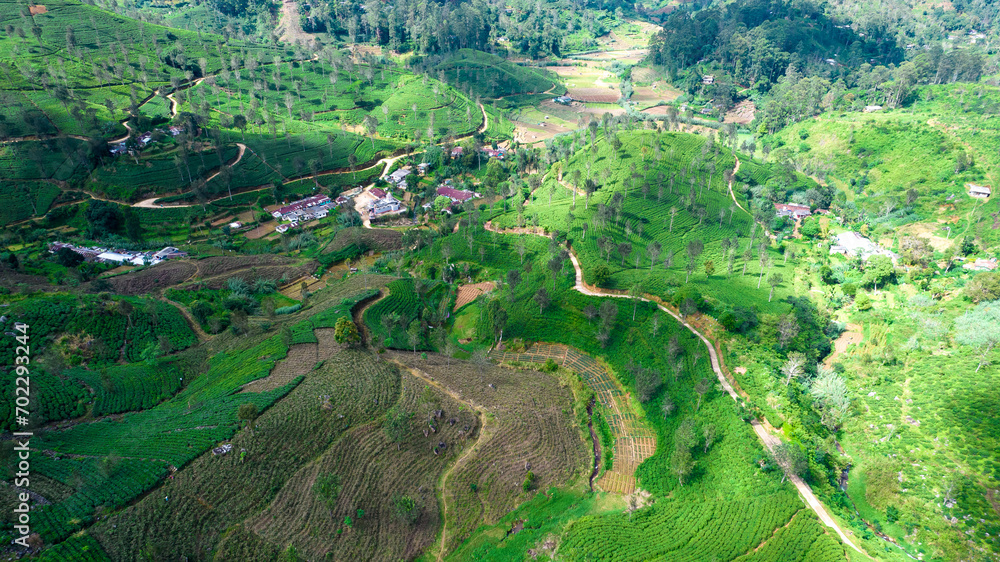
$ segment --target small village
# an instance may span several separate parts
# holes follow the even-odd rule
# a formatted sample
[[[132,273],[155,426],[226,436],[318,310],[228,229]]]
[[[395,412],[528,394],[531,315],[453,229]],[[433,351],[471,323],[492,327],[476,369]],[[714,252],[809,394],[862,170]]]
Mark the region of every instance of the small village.
[[[147,251],[143,252],[101,247],[88,247],[59,242],[54,242],[49,245],[49,252],[55,254],[63,249],[67,249],[83,257],[86,262],[111,263],[139,266],[154,265],[167,260],[184,258],[188,254],[175,247],[165,247],[158,251]]]

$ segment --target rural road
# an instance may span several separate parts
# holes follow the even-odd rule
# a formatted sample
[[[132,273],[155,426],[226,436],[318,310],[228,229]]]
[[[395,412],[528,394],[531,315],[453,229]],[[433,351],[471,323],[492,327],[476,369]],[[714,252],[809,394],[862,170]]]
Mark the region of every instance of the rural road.
[[[159,196],[140,201],[132,205],[132,207],[139,208],[163,208],[165,205],[154,203],[160,198]],[[225,167],[231,168],[241,161],[245,152],[247,149],[246,145],[242,143],[236,143],[239,150],[236,159]],[[206,184],[220,174],[223,168],[221,167],[202,182]],[[171,207],[189,207],[197,205],[195,204],[178,204],[174,205],[168,205]]]
[[[866,554],[851,541],[804,481],[796,475],[785,470],[788,479],[798,491],[809,508],[813,510],[824,524],[834,529],[844,543],[859,553]],[[739,401],[739,397],[722,370],[720,359],[712,342],[704,335],[684,320],[681,316],[665,306],[643,297],[639,299],[646,302],[653,302],[662,310],[670,315],[700,339],[708,349],[712,367],[722,387],[734,401]],[[581,265],[571,248],[569,256],[575,270],[575,290],[586,295],[602,297],[631,298],[627,295],[601,290],[587,285],[584,281]],[[768,432],[757,418],[752,418],[751,424],[759,439],[769,451],[781,443],[780,439]],[[488,223],[485,228],[494,232],[504,233],[505,231],[494,227]]]

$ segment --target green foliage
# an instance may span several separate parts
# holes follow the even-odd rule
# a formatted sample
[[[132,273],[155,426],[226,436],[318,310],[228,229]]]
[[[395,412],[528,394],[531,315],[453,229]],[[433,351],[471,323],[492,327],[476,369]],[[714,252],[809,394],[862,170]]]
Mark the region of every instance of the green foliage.
[[[449,309],[451,297],[445,284],[407,278],[394,281],[387,286],[389,295],[365,310],[364,321],[375,342],[386,342],[386,346],[397,349],[421,350],[434,349],[434,345],[425,326],[441,322]]]
[[[991,301],[1000,298],[1000,272],[983,272],[975,275],[965,286],[963,292],[964,296],[977,304],[982,301]]]
[[[462,49],[453,53],[436,65],[436,70],[444,73],[445,80],[463,91],[471,91],[474,95],[486,98],[499,98],[512,95],[544,92],[557,85],[556,81],[543,70],[513,64],[495,55],[471,49]]]
[[[281,315],[289,314],[297,312],[302,308],[302,304],[296,304],[288,306],[279,307],[274,310],[274,314]]]
[[[313,486],[313,493],[317,495],[330,509],[334,509],[342,487],[339,476],[335,473],[327,473],[319,476],[316,480]]]
[[[360,342],[360,336],[357,327],[351,319],[347,317],[342,317],[336,321],[335,330],[335,340],[342,345],[353,346]]]

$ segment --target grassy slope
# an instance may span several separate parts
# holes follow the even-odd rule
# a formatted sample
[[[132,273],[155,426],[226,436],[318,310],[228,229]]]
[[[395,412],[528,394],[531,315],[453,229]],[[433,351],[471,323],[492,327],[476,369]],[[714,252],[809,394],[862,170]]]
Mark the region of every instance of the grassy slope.
[[[793,157],[809,169],[827,169],[834,184],[846,192],[854,205],[878,218],[884,216],[886,200],[895,198],[902,209],[907,189],[915,189],[919,195],[912,216],[885,223],[889,228],[915,220],[922,221],[930,234],[943,238],[973,235],[985,246],[994,246],[1000,239],[992,227],[995,206],[967,196],[966,182],[998,186],[1000,158],[995,148],[1000,139],[1000,107],[996,100],[1000,90],[990,86],[956,85],[923,87],[912,105],[896,110],[871,113],[829,113],[788,128],[776,136],[787,146],[773,151],[771,158]],[[959,152],[964,152],[975,160],[975,166],[958,174],[955,167]],[[849,184],[867,173],[868,186],[859,191]],[[801,132],[808,133],[808,139],[800,139]],[[891,218],[907,215],[898,211]],[[810,148],[807,152],[800,151],[803,145]]]
[[[436,66],[436,70],[444,73],[447,81],[465,92],[471,89],[473,94],[487,98],[499,98],[512,95],[546,92],[556,86],[556,93],[562,93],[557,80],[543,70],[515,65],[495,55],[469,49],[462,49]]]
[[[691,277],[690,286],[704,294],[731,305],[758,306],[762,311],[775,312],[785,309],[780,300],[790,294],[790,284],[777,286],[772,303],[767,302],[768,286],[765,279],[758,290],[759,258],[755,250],[761,238],[759,227],[754,240],[755,252],[745,276],[741,275],[744,251],[750,242],[751,218],[734,204],[722,179],[722,172],[735,166],[733,157],[724,150],[714,160],[716,167],[711,188],[698,201],[708,209],[702,224],[679,200],[691,190],[690,182],[677,179],[673,193],[669,193],[669,177],[700,155],[704,139],[695,135],[671,133],[661,135],[663,160],[657,165],[652,150],[648,151],[649,172],[645,171],[639,147],[654,137],[654,132],[643,131],[618,135],[623,142],[622,157],[615,157],[609,144],[599,139],[590,174],[602,185],[585,209],[583,197],[578,194],[574,218],[568,230],[589,282],[598,263],[608,265],[612,274],[607,287],[625,290],[639,282],[645,290],[667,297],[672,289],[685,284],[685,247],[690,240],[701,239],[706,246]],[[550,174],[525,209],[525,217],[538,216],[539,225],[567,233],[567,215],[572,205],[572,193]],[[624,204],[623,217],[634,225],[632,234],[625,233],[624,222],[608,221],[602,229],[594,220],[598,205],[609,203],[615,191],[624,191],[628,187],[629,191]],[[608,262],[596,243],[602,235],[610,238],[615,245],[625,242],[632,244],[632,251],[622,264],[621,254],[614,249]],[[739,236],[739,246],[732,276],[726,275],[727,259],[721,248],[721,239]],[[575,153],[563,175],[563,181],[570,184],[572,171],[579,168],[586,179],[585,164],[591,157],[589,148]],[[792,276],[779,254],[769,249],[774,265],[771,270],[790,280]],[[655,240],[661,244],[663,251],[652,269],[645,248]],[[493,221],[498,226],[516,225],[516,214],[511,212]],[[634,163],[641,177],[633,189],[629,169]],[[664,174],[664,198],[658,202],[658,175]],[[673,267],[665,268],[662,263],[669,250],[674,252]],[[715,274],[706,276],[704,264],[708,259],[714,263]],[[645,181],[651,184],[649,197],[644,198],[639,187]],[[709,177],[708,169],[693,173],[699,183]],[[679,209],[670,231],[670,207]],[[582,229],[584,221],[590,226],[585,238]],[[549,205],[549,190],[554,187],[554,195]],[[726,212],[720,227],[719,211]],[[747,202],[738,196],[741,205],[747,208]],[[637,230],[639,223],[644,228],[641,236]]]
[[[475,557],[493,560],[520,559],[524,547],[537,548],[554,535],[560,535],[560,552],[572,559],[642,559],[648,555],[697,559],[712,552],[727,560],[750,552],[803,508],[791,490],[774,472],[762,472],[754,462],[765,455],[749,427],[735,416],[731,399],[713,390],[696,413],[694,385],[701,377],[713,377],[700,343],[686,330],[660,315],[658,335],[652,336],[654,311],[648,304],[637,308],[635,322],[628,301],[614,300],[620,309],[610,345],[603,350],[593,338],[598,328],[582,314],[587,304],[599,305],[602,299],[584,296],[572,290],[572,270],[567,268],[553,281],[544,266],[549,256],[544,238],[523,236],[531,269],[522,265],[516,250],[517,236],[476,233],[472,251],[464,241],[445,239],[413,258],[426,261],[440,255],[441,244],[452,244],[452,264],[470,263],[474,278],[489,279],[509,269],[520,269],[524,278],[512,295],[498,294],[510,317],[503,337],[566,343],[607,361],[627,389],[634,390],[634,380],[628,368],[630,361],[662,372],[664,384],[649,403],[637,407],[636,413],[657,431],[657,451],[637,472],[642,488],[653,492],[656,504],[628,518],[596,497],[560,491],[533,502],[502,519],[496,526],[480,528],[453,556],[457,561]],[[674,431],[687,416],[696,420],[700,429],[712,423],[722,437],[704,453],[702,441],[695,450],[697,469],[683,488],[669,470]],[[812,559],[843,559],[843,547],[825,538],[821,526],[813,520],[796,528],[795,538],[784,534],[778,547],[819,540]],[[674,333],[684,346],[682,374],[675,381],[662,351]],[[531,295],[543,285],[552,296],[554,305],[541,314]],[[678,405],[678,411],[666,419],[659,408],[667,395]],[[503,537],[514,521],[528,519],[517,539]],[[719,521],[738,532],[714,533],[706,529]],[[486,249],[481,259],[476,245]]]

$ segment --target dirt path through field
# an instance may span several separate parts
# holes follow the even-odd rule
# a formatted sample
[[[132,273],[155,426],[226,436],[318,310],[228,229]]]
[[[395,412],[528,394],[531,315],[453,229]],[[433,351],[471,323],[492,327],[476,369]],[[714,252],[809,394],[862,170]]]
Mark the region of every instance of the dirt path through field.
[[[720,384],[733,400],[738,402],[740,397],[723,371],[720,357],[713,342],[691,325],[676,312],[664,305],[648,298],[642,296],[641,301],[653,302],[662,310],[670,315],[702,341],[708,349],[712,368]],[[788,479],[799,492],[807,506],[814,511],[823,523],[835,530],[843,542],[859,553],[865,553],[852,542],[814,494],[809,486],[799,477],[785,468],[785,472]],[[603,297],[630,298],[627,294],[621,294],[587,285],[584,280],[581,265],[571,247],[569,257],[575,269],[575,290],[587,295]],[[772,450],[783,442],[774,435],[756,418],[752,418],[751,423],[755,433],[768,450]],[[502,230],[493,228],[487,222],[487,229],[502,233]]]
[[[160,208],[165,205],[154,203],[163,196],[157,196],[137,202],[131,206],[135,208]],[[246,144],[240,143],[236,143],[238,150],[238,155],[233,161],[225,166],[230,169],[241,161],[247,148]],[[221,165],[217,171],[216,171],[203,181],[203,184],[206,184],[220,174],[224,168]],[[179,205],[169,205],[173,207],[184,207],[195,206],[195,204],[183,204]]]
[[[475,443],[466,450],[441,476],[438,487],[442,509],[442,523],[441,538],[437,556],[439,562],[444,559],[446,552],[448,520],[447,515],[448,511],[447,496],[444,492],[448,477],[472,455],[478,450],[480,444],[485,441],[484,437],[492,428],[488,423],[489,417],[485,408],[466,398],[437,381],[429,374],[419,369],[408,366],[394,359],[389,360],[425,383],[446,394],[455,400],[475,410],[479,415],[481,425]]]
[[[285,181],[302,181],[328,175],[351,173],[355,173],[359,171],[366,171],[378,167],[383,167],[383,172],[388,171],[395,162],[402,158],[408,157],[423,151],[415,151],[382,158],[362,169],[350,170],[338,169],[323,171],[296,178],[289,178],[282,176]],[[155,197],[138,202],[131,206],[138,208],[193,207],[203,205],[200,203],[162,204],[154,203],[160,197]],[[488,114],[481,103],[479,104],[484,120],[476,132],[454,138],[458,140],[467,138],[477,133],[483,133],[488,127]],[[240,149],[238,157],[229,167],[235,166],[243,157],[244,153],[248,151],[259,158],[253,150],[242,143],[236,143]],[[363,218],[363,227],[372,228],[365,209],[357,209]],[[269,185],[238,192],[242,194],[271,189]],[[229,194],[207,200],[205,204],[229,198]],[[364,186],[365,193],[375,183],[373,181]],[[206,182],[215,177],[219,172],[204,181]],[[280,175],[272,166],[271,169]],[[196,85],[200,79],[191,85]],[[90,195],[96,199],[99,197]]]
[[[207,341],[211,336],[204,332],[200,325],[190,312],[182,305],[163,296],[159,299],[177,308],[187,321],[201,342]]]
[[[371,306],[384,299],[389,296],[390,290],[386,287],[380,290],[377,297],[358,307],[352,313],[352,319],[358,327],[363,345],[367,345],[370,340],[370,334],[366,325],[363,319],[364,312]]]
[[[750,212],[739,203],[736,198],[733,189],[733,184],[735,180],[735,177],[739,170],[741,164],[739,159],[734,154],[735,164],[730,180],[728,184],[728,190],[731,197],[734,203],[742,210],[748,214],[752,216]]]

